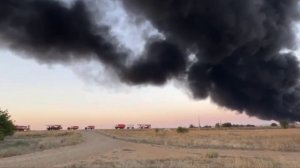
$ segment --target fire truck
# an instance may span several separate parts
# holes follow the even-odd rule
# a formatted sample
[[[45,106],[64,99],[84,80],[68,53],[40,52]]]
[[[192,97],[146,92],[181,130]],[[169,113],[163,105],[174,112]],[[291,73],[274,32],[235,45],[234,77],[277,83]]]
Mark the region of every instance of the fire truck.
[[[70,126],[66,129],[69,130],[78,130],[79,128],[79,126]]]
[[[115,129],[123,129],[127,126],[124,124],[117,124],[116,126],[115,124]]]
[[[127,124],[126,127],[128,129],[134,129],[134,124]]]
[[[139,129],[150,129],[151,128],[151,124],[137,124]]]
[[[61,125],[47,125],[47,129],[48,131],[53,130],[59,130],[63,129]]]
[[[29,125],[27,126],[15,125],[16,131],[30,131],[30,126]]]
[[[89,125],[90,126],[86,126],[85,129],[86,130],[94,130],[95,128],[95,126]]]

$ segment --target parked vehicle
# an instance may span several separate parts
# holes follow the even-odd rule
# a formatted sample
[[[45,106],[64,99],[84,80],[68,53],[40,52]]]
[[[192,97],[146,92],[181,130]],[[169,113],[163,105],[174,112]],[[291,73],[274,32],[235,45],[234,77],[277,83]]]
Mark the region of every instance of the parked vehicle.
[[[124,124],[117,124],[116,126],[115,124],[115,129],[123,129],[127,126]]]
[[[141,129],[150,129],[151,128],[151,124],[137,124],[140,130]]]
[[[63,129],[61,125],[47,125],[47,130],[59,130]]]
[[[134,129],[134,124],[127,124],[126,128],[129,129]]]
[[[66,129],[69,130],[78,130],[79,128],[79,126],[70,126]]]
[[[27,126],[15,125],[16,131],[30,131],[30,126],[29,125]]]
[[[90,126],[86,126],[85,129],[86,130],[94,130],[95,128],[95,126],[89,125]]]

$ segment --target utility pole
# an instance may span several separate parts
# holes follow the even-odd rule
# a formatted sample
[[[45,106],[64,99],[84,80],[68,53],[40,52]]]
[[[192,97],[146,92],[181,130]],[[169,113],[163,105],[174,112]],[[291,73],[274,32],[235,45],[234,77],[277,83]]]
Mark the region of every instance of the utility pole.
[[[200,118],[198,113],[198,126],[199,130],[201,127],[200,122]]]

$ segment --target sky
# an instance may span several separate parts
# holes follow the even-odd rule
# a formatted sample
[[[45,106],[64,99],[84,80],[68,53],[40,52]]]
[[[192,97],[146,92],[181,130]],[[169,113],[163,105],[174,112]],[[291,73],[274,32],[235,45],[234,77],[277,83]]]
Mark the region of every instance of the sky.
[[[25,125],[31,125],[31,129],[45,129],[46,124],[61,124],[66,127],[72,125],[78,125],[82,127],[88,125],[95,125],[99,128],[111,128],[117,123],[150,123],[155,127],[168,127],[187,126],[190,124],[198,125],[198,117],[202,126],[219,122],[248,123],[261,125],[270,123],[269,122],[261,120],[218,107],[208,100],[197,101],[192,99],[184,89],[175,82],[171,82],[163,87],[143,86],[145,87],[130,87],[119,84],[119,88],[116,86],[110,87],[110,84],[100,83],[85,80],[68,66],[56,65],[49,66],[40,64],[33,60],[28,59],[24,59],[9,51],[2,49],[0,52],[0,83],[0,100],[2,109],[8,109],[12,117],[16,124]]]
[[[30,125],[32,129],[40,130],[45,129],[47,124],[62,124],[64,128],[73,125],[78,125],[81,127],[88,125],[94,125],[98,128],[113,128],[115,124],[120,123],[130,124],[149,123],[154,127],[173,127],[195,125],[200,121],[201,126],[208,125],[213,125],[219,122],[231,122],[237,124],[244,124],[267,125],[275,121],[267,121],[263,120],[223,108],[218,107],[208,99],[204,100],[194,100],[183,86],[178,81],[171,81],[163,86],[128,86],[120,83],[117,79],[109,78],[105,69],[100,63],[94,62],[73,63],[66,65],[53,64],[53,65],[40,63],[32,59],[28,59],[24,53],[17,53],[6,48],[0,48],[0,108],[3,110],[7,109],[11,115],[14,122],[18,125]],[[143,36],[161,35],[147,22],[138,26],[132,24],[131,25],[125,12],[118,6],[117,2],[109,1],[105,1],[105,5],[107,10],[103,17],[103,22],[113,26],[112,32],[121,43],[130,49],[137,55],[142,52],[144,43]],[[96,11],[99,6],[96,1],[92,9]]]

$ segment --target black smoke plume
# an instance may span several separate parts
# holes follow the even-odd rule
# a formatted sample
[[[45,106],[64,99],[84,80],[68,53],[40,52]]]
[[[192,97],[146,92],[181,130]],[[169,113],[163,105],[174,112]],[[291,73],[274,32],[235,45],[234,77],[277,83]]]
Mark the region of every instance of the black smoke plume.
[[[264,119],[300,121],[300,87],[299,83],[300,71],[297,58],[291,52],[295,47],[293,26],[299,19],[298,0],[158,0],[122,0],[124,6],[134,19],[138,20],[142,19],[148,20],[164,35],[163,39],[149,39],[146,46],[145,50],[139,58],[128,65],[127,61],[130,54],[126,49],[120,48],[117,42],[109,33],[109,26],[94,24],[87,5],[84,1],[77,1],[70,8],[54,0],[3,0],[0,3],[0,36],[2,44],[17,50],[28,52],[36,59],[42,62],[53,63],[87,60],[99,60],[116,72],[122,80],[129,84],[151,84],[160,85],[173,78],[180,79],[185,82],[195,98],[203,99],[209,97],[218,105]],[[192,55],[196,55],[194,59],[190,59]]]
[[[112,65],[121,63],[118,62],[125,58],[121,53],[117,53],[117,49],[106,37],[109,31],[109,27],[105,26],[94,26],[90,15],[83,1],[77,1],[70,8],[60,2],[53,0],[3,0],[0,4],[0,34],[2,41],[11,47],[23,51],[29,52],[37,59],[42,62],[50,63],[74,61],[82,59],[101,59],[104,63]]]

